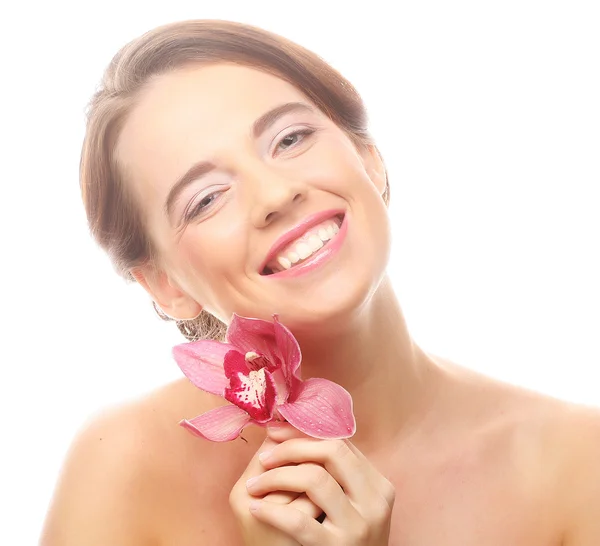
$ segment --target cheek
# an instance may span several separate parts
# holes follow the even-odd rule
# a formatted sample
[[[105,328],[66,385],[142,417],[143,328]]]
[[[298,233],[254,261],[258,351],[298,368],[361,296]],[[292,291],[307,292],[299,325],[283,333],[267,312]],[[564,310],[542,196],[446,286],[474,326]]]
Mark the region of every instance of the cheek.
[[[225,292],[244,275],[247,261],[246,238],[247,232],[234,222],[218,222],[215,216],[215,221],[188,227],[185,233],[181,238],[176,250],[178,259],[186,278],[190,280],[189,290],[193,292],[202,291],[204,297]]]
[[[360,156],[352,143],[343,139],[330,136],[314,148],[314,152],[307,157],[308,160],[304,172],[308,173],[309,177],[330,192],[346,194],[353,184],[363,185],[367,179]]]

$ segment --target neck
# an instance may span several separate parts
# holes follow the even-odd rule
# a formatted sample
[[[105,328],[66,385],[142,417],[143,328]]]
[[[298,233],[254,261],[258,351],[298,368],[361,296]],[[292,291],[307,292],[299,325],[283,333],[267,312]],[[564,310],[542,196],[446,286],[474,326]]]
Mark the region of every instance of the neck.
[[[344,325],[344,329],[324,338],[299,338],[303,355],[302,368],[302,378],[322,377],[340,384],[352,395],[358,430],[352,441],[363,449],[374,449],[397,438],[403,429],[425,409],[431,397],[437,368],[431,359],[411,339],[403,315],[388,278],[386,276],[369,303],[351,323]]]

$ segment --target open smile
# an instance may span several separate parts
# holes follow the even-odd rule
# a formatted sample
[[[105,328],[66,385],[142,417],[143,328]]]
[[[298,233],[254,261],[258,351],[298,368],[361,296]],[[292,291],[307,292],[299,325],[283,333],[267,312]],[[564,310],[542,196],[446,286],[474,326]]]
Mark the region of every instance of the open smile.
[[[273,246],[261,271],[261,275],[274,277],[295,276],[312,270],[336,252],[345,238],[346,230],[345,213],[337,211],[325,211],[310,217],[280,238]]]

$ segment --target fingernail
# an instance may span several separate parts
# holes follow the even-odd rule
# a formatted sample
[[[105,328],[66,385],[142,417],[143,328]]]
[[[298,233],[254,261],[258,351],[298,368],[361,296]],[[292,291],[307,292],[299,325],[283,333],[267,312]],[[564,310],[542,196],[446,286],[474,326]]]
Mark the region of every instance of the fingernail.
[[[273,453],[274,452],[270,450],[268,451],[264,451],[258,456],[258,460],[262,463],[264,463]]]
[[[250,502],[249,509],[251,512],[258,511],[260,507],[261,503],[261,501],[257,500],[253,500]]]
[[[285,425],[285,423],[280,421],[274,421],[269,423],[268,422],[267,428],[270,430],[278,430],[284,427]]]
[[[247,488],[251,488],[258,480],[258,477],[254,477],[247,480],[246,485]]]

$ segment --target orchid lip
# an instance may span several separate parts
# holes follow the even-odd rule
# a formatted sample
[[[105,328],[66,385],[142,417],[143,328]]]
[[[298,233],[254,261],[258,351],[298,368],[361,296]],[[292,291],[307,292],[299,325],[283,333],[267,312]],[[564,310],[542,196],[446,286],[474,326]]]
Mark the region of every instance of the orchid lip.
[[[310,216],[279,238],[269,251],[259,270],[261,275],[269,275],[274,272],[266,265],[279,253],[287,246],[291,243],[300,238],[312,228],[328,220],[338,219],[341,225],[345,216],[345,211],[335,210],[328,210]],[[325,246],[331,241],[328,241],[323,245]]]

